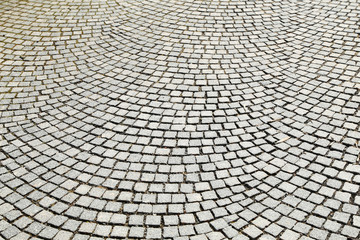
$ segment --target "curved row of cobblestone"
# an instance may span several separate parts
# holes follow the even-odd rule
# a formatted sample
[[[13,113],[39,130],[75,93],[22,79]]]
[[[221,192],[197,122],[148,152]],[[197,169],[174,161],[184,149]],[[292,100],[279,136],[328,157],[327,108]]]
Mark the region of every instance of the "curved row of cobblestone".
[[[355,239],[359,238],[360,224],[359,210],[360,158],[360,78],[359,1],[264,1],[209,1],[171,0],[165,1],[37,0],[21,1],[9,0],[0,3],[0,137],[0,239],[72,239],[123,238],[135,239]]]

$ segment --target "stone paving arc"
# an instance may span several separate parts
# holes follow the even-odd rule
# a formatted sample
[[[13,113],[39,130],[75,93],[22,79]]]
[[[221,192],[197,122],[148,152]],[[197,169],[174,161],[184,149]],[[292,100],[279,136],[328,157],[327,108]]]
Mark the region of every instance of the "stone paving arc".
[[[360,0],[342,1],[331,0],[297,1],[262,0],[256,1],[228,0],[201,1],[185,0],[81,0],[6,0],[0,2],[0,239],[221,239],[297,239],[354,240],[360,238],[359,192],[360,176],[360,45],[359,31]]]

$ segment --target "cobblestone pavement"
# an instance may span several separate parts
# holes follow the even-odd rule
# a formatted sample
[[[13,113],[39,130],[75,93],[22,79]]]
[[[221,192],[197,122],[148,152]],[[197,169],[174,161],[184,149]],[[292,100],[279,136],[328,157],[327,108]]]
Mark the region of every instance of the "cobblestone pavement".
[[[162,0],[1,0],[0,5],[0,163],[0,239],[136,239],[260,239],[269,240],[318,239],[347,240],[360,238],[360,184],[359,146],[360,134],[360,0],[326,0]]]

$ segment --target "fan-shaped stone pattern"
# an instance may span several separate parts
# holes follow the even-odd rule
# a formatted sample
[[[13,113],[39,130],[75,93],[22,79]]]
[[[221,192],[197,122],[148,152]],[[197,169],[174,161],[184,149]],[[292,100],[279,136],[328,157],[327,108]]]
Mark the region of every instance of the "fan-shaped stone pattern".
[[[100,238],[135,239],[358,239],[360,230],[359,205],[360,76],[359,6],[359,1],[193,1],[187,0],[147,1],[37,0],[19,1],[11,0],[0,2],[0,108],[0,147],[0,237],[7,239],[95,239]]]

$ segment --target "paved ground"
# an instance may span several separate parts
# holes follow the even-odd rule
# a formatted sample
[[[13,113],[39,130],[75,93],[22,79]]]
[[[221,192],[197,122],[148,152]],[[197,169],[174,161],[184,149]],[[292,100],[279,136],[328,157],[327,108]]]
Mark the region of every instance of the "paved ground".
[[[101,239],[108,238],[189,239],[193,240],[210,239],[318,239],[347,240],[360,238],[359,192],[360,176],[359,154],[360,126],[360,0],[354,0],[259,0],[255,1],[235,0],[144,0],[2,0],[0,4],[0,147],[0,239]]]

